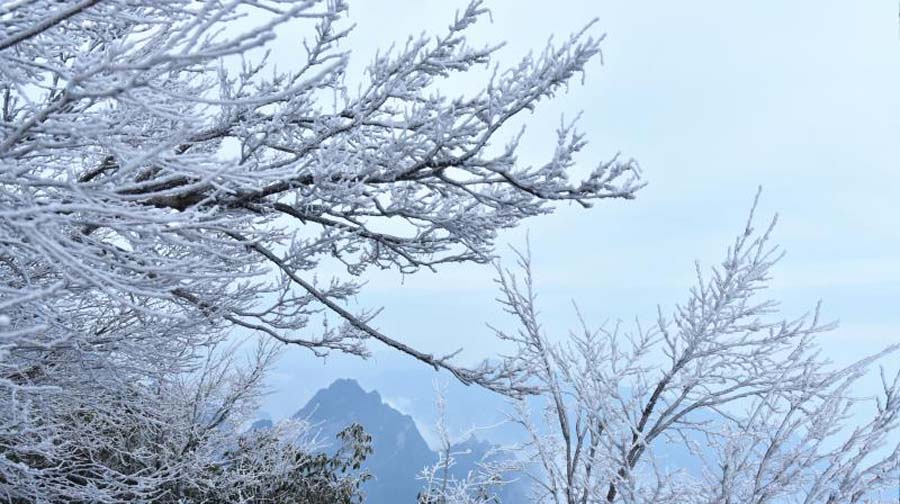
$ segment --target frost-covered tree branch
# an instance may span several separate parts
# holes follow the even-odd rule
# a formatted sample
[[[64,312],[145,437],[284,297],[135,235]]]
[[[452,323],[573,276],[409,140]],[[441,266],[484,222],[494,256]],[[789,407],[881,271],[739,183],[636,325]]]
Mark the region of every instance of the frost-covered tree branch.
[[[458,457],[471,456],[470,450],[453,444],[450,432],[446,422],[446,402],[443,387],[435,386],[437,415],[436,432],[439,441],[438,460],[433,464],[424,468],[417,477],[422,483],[422,489],[418,497],[418,504],[498,504],[502,502],[501,489],[512,482],[516,474],[521,468],[521,463],[513,454],[513,450],[508,447],[493,447],[485,451],[475,463],[475,467],[463,473],[456,468]],[[475,431],[482,430],[474,427],[458,436],[462,439],[474,440]]]
[[[537,419],[522,401],[512,416],[530,435],[528,453],[540,468],[533,471],[539,502],[576,503],[613,502],[661,503],[880,502],[886,490],[896,488],[900,459],[900,373],[889,375],[882,371],[883,394],[873,400],[854,396],[854,387],[875,361],[900,349],[900,344],[848,366],[838,368],[825,360],[814,338],[834,325],[820,322],[819,309],[795,319],[777,318],[777,302],[759,298],[781,253],[769,241],[774,222],[760,234],[753,229],[751,220],[726,253],[725,260],[706,277],[697,266],[697,283],[669,318],[661,310],[655,327],[627,330],[619,323],[591,329],[578,312],[579,328],[562,341],[550,339],[539,321],[529,254],[519,255],[520,277],[508,270],[499,270],[500,301],[517,322],[518,332],[496,330],[499,336],[519,347],[511,366],[527,369],[544,403],[543,415]],[[678,460],[666,459],[681,451]]]
[[[188,436],[189,454],[209,445],[196,428],[167,420],[185,404],[202,405],[203,421],[234,434],[235,405],[254,395],[258,379],[231,366],[204,368],[205,355],[234,333],[248,331],[322,355],[333,350],[365,356],[373,339],[471,383],[509,394],[524,393],[514,368],[483,364],[472,369],[406,344],[402,335],[385,335],[372,322],[378,311],[356,310],[351,304],[371,267],[408,273],[449,263],[489,263],[498,231],[551,210],[556,201],[588,205],[604,198],[632,198],[642,186],[634,163],[616,159],[601,163],[582,181],[572,181],[568,174],[586,140],[570,123],[560,125],[556,147],[543,164],[529,165],[517,159],[518,132],[508,132],[508,123],[564,89],[600,50],[588,27],[505,70],[493,64],[498,46],[472,47],[466,33],[487,11],[478,0],[459,13],[443,34],[415,38],[375,57],[353,89],[348,85],[347,6],[342,0],[253,0],[220,2],[121,0],[65,2],[13,0],[0,6],[0,411],[0,484],[10,499],[30,499],[44,491],[58,501],[112,502],[136,488],[163,489],[165,475],[185,470],[173,462],[102,464],[70,480],[51,468],[78,464],[94,450],[124,450],[102,441],[114,411],[128,406],[140,432],[155,432],[137,419],[169,424],[165,436]],[[482,68],[492,69],[482,88],[451,98],[439,92],[446,78]],[[270,65],[268,48],[278,28],[289,26],[297,48],[288,67]],[[198,383],[195,397],[168,395],[178,380],[203,371],[216,378]],[[208,399],[205,387],[233,382],[249,384]],[[325,263],[337,260],[347,273],[330,279],[320,274]],[[122,435],[121,441],[137,450],[153,450]]]
[[[355,278],[372,266],[408,272],[452,262],[489,262],[497,231],[551,210],[551,201],[574,201],[586,206],[602,198],[631,198],[641,186],[634,163],[615,160],[602,163],[583,181],[571,182],[567,175],[585,141],[571,123],[560,126],[557,147],[544,165],[522,166],[516,158],[517,134],[502,149],[494,146],[507,121],[557,93],[599,52],[599,41],[584,30],[506,70],[496,69],[483,88],[452,99],[438,92],[443,78],[490,64],[498,46],[475,48],[467,44],[464,32],[487,11],[478,1],[468,6],[440,37],[411,39],[403,46],[378,55],[355,92],[344,85],[349,53],[339,47],[351,30],[342,21],[347,6],[341,1],[185,2],[86,2],[66,7],[48,2],[15,3],[3,8],[0,80],[2,106],[0,167],[2,245],[0,255],[5,281],[1,310],[13,323],[6,331],[44,341],[88,337],[69,326],[49,338],[45,318],[29,314],[58,304],[73,292],[91,292],[96,304],[154,316],[203,319],[254,330],[321,352],[335,349],[365,355],[365,340],[375,339],[469,382],[502,390],[509,377],[456,367],[446,359],[415,350],[371,326],[371,313],[352,313],[345,302],[360,290]],[[296,41],[305,49],[291,70],[271,73],[265,49],[277,26],[310,24],[309,39]],[[324,258],[341,260],[350,276],[318,286],[314,271]],[[325,310],[343,323],[312,335],[307,322]]]

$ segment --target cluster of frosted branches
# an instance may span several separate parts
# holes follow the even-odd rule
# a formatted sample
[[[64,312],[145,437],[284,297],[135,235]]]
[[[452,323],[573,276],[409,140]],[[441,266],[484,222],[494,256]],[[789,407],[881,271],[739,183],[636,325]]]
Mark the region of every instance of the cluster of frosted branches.
[[[566,176],[585,140],[570,123],[560,126],[556,147],[544,164],[525,167],[515,158],[519,136],[503,133],[509,120],[558,92],[599,52],[599,41],[583,31],[507,69],[494,68],[483,87],[464,96],[448,97],[438,92],[442,79],[490,65],[498,46],[470,47],[465,31],[487,12],[477,0],[460,12],[443,35],[417,38],[375,57],[355,91],[344,84],[350,54],[340,46],[351,30],[342,19],[348,8],[341,0],[158,1],[154,0],[13,0],[0,4],[0,486],[8,499],[105,502],[171,487],[172,476],[191,473],[181,461],[217,452],[217,443],[193,441],[189,432],[230,432],[237,404],[249,400],[268,359],[261,356],[250,375],[228,369],[214,380],[218,393],[205,397],[205,381],[184,389],[180,384],[213,365],[204,358],[236,328],[323,354],[334,350],[366,355],[372,339],[471,382],[510,394],[519,393],[513,369],[485,364],[472,370],[413,348],[373,327],[373,312],[348,309],[367,268],[393,268],[405,273],[450,262],[488,262],[497,231],[551,210],[552,202],[571,201],[585,206],[604,198],[632,198],[641,185],[633,163],[614,160],[602,163],[581,182]],[[308,29],[288,70],[270,65],[266,46],[286,24],[294,34]],[[348,272],[343,278],[316,279],[323,260],[341,260]],[[332,322],[319,331],[309,323],[326,315]],[[197,409],[183,418],[185,404]]]
[[[235,474],[221,472],[222,454],[233,442],[232,434],[239,427],[235,424],[255,409],[262,378],[274,355],[271,346],[262,345],[245,366],[235,362],[234,349],[210,349],[192,373],[180,372],[165,363],[157,363],[124,353],[120,356],[111,350],[106,362],[95,351],[87,355],[76,351],[54,350],[31,369],[28,383],[7,392],[0,415],[0,495],[4,502],[19,503],[44,502],[176,502],[190,492],[215,488],[220,483],[232,480]],[[9,379],[26,380],[20,374]],[[197,349],[182,349],[189,354]]]
[[[578,313],[581,327],[562,342],[549,339],[538,319],[529,255],[520,255],[522,278],[507,270],[498,270],[502,304],[517,319],[518,332],[497,331],[500,337],[518,345],[514,365],[528,369],[545,405],[539,418],[522,402],[512,418],[529,432],[528,454],[538,467],[534,472],[536,502],[575,503],[615,502],[632,503],[830,503],[877,502],[896,491],[900,459],[900,372],[891,378],[882,372],[883,391],[878,398],[855,398],[854,387],[874,361],[900,348],[895,344],[878,354],[840,369],[822,358],[814,336],[832,327],[819,321],[818,307],[813,314],[790,320],[777,319],[775,301],[758,299],[780,254],[769,242],[771,227],[759,235],[749,225],[729,249],[723,262],[705,279],[697,268],[697,281],[685,303],[677,307],[669,320],[661,313],[654,329],[624,330],[619,324],[590,329]]]
[[[339,444],[332,454],[324,453],[309,435],[311,427],[308,423],[287,420],[278,423],[270,429],[252,430],[237,438],[237,442],[223,453],[221,462],[213,466],[205,485],[186,493],[185,498],[177,502],[199,502],[255,504],[281,503],[338,504],[355,504],[365,502],[360,486],[372,477],[360,468],[366,457],[372,452],[370,437],[359,424],[351,424],[337,434]]]
[[[449,368],[461,380],[501,388],[505,377],[459,368],[388,337],[370,325],[372,313],[351,313],[343,302],[359,290],[354,277],[373,265],[407,272],[448,262],[489,261],[497,231],[549,210],[548,201],[571,200],[585,205],[602,198],[631,198],[640,186],[631,162],[604,162],[583,181],[571,183],[566,175],[585,140],[568,124],[560,128],[558,146],[546,164],[534,167],[516,164],[516,135],[503,149],[489,147],[508,120],[558,91],[599,51],[598,42],[583,32],[488,79],[484,88],[464,97],[446,98],[435,89],[441,79],[489,63],[497,47],[471,48],[463,34],[485,11],[477,1],[460,13],[443,36],[410,40],[403,48],[378,55],[357,92],[343,86],[349,54],[338,47],[349,31],[338,26],[346,6],[340,1],[183,2],[89,2],[58,10],[38,2],[12,3],[0,12],[0,90],[2,109],[0,156],[3,298],[0,308],[12,324],[3,329],[15,352],[21,340],[52,346],[96,338],[67,322],[95,308],[144,316],[198,320],[261,331],[281,341],[323,352],[334,349],[365,354],[364,340],[375,339],[437,367]],[[291,71],[271,74],[264,55],[254,62],[246,53],[263,48],[279,24],[315,23],[303,57]],[[351,279],[316,283],[313,272],[323,258],[335,258],[345,263]],[[310,318],[325,310],[343,322],[316,335],[306,327]],[[72,309],[73,295],[80,299],[91,296],[88,308]],[[238,21],[248,16],[259,24],[243,32]]]
[[[511,479],[520,468],[520,464],[509,448],[493,447],[484,452],[475,463],[475,468],[463,474],[456,470],[457,457],[472,455],[469,451],[462,447],[453,445],[449,430],[446,424],[446,402],[443,388],[436,387],[436,403],[438,414],[436,433],[440,442],[437,461],[420,472],[418,478],[423,484],[418,500],[419,504],[498,504],[502,502],[500,495],[502,488],[511,483]],[[459,437],[473,440],[477,428],[472,428]]]

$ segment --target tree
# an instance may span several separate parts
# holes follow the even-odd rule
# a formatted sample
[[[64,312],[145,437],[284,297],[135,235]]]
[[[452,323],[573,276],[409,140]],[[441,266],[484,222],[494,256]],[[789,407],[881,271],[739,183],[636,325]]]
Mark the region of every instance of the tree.
[[[447,263],[484,263],[491,260],[496,233],[529,217],[550,212],[555,201],[587,205],[604,198],[632,198],[641,185],[634,163],[616,159],[602,163],[583,182],[570,182],[567,175],[585,141],[571,123],[560,126],[557,147],[545,164],[535,167],[518,164],[516,135],[503,147],[494,146],[506,123],[561,90],[599,51],[599,42],[584,30],[509,69],[497,71],[472,95],[449,98],[438,93],[442,79],[489,65],[498,47],[470,48],[464,34],[486,11],[478,1],[471,3],[440,37],[415,39],[374,59],[356,92],[345,84],[350,54],[339,46],[351,31],[342,19],[348,8],[341,0],[154,1],[150,0],[8,1],[0,9],[0,427],[0,492],[12,501],[95,502],[160,498],[178,474],[190,478],[238,437],[242,407],[251,404],[270,356],[266,350],[243,372],[213,350],[237,332],[252,332],[321,354],[336,350],[365,356],[373,339],[469,382],[514,395],[523,392],[517,369],[485,364],[470,369],[411,347],[373,327],[374,311],[353,312],[348,306],[368,268],[391,268],[406,273]],[[293,69],[273,71],[265,47],[288,23],[293,28],[312,23],[304,55]],[[328,259],[343,262],[348,275],[318,282],[316,272]]]
[[[281,422],[272,430],[263,430],[241,436],[237,447],[227,450],[221,462],[209,467],[208,485],[188,492],[181,499],[187,498],[194,502],[230,504],[237,502],[249,504],[263,503],[292,504],[351,504],[364,501],[360,486],[371,477],[360,468],[363,462],[372,451],[371,438],[359,424],[351,424],[336,435],[341,443],[335,453],[311,452],[309,447],[298,447],[296,441],[297,432],[278,432],[286,427],[286,422]],[[301,426],[299,434],[309,430],[308,426]],[[171,502],[182,502],[173,498]]]
[[[513,454],[502,447],[493,447],[484,452],[478,459],[474,468],[463,474],[456,474],[455,467],[458,457],[473,455],[468,451],[452,444],[449,430],[446,421],[446,404],[444,388],[436,383],[435,389],[437,414],[436,433],[439,441],[438,460],[420,471],[418,478],[423,484],[417,500],[418,504],[498,504],[504,501],[501,496],[503,487],[511,483],[511,479],[520,466]],[[474,427],[462,432],[461,439],[474,439],[474,433],[480,429]]]
[[[222,465],[221,455],[234,443],[235,421],[254,409],[262,378],[274,355],[270,346],[260,346],[248,366],[236,366],[232,350],[210,350],[197,369],[186,372],[173,371],[171,363],[133,359],[125,351],[120,358],[125,362],[79,361],[77,352],[57,349],[38,364],[52,369],[45,377],[37,370],[20,390],[12,390],[13,397],[4,402],[0,435],[0,490],[8,503],[58,502],[67,503],[146,502],[175,502],[174,496],[208,484],[210,471]],[[152,354],[176,359],[176,365],[199,359],[178,358],[178,354],[162,352]]]
[[[537,502],[574,503],[618,502],[627,503],[836,503],[881,502],[885,491],[894,496],[900,464],[900,371],[891,377],[881,372],[883,390],[878,398],[856,398],[853,387],[875,361],[900,349],[896,343],[882,352],[845,367],[834,367],[822,356],[815,337],[834,326],[820,321],[818,305],[812,314],[793,319],[778,319],[775,301],[759,298],[781,253],[768,243],[775,222],[761,234],[754,233],[751,214],[746,227],[728,250],[724,260],[706,279],[697,266],[697,281],[684,304],[677,306],[669,319],[660,311],[655,327],[626,330],[619,324],[591,329],[578,311],[579,328],[562,341],[550,339],[539,321],[529,254],[520,254],[521,280],[510,270],[498,269],[501,302],[517,322],[518,332],[496,330],[499,337],[517,345],[514,366],[528,367],[534,388],[541,391],[542,414],[536,419],[526,402],[520,402],[512,419],[528,432],[527,459],[538,465],[531,470]],[[683,458],[668,462],[665,457],[680,449],[700,467],[690,472]]]
[[[5,15],[3,49],[4,140],[0,146],[4,172],[4,263],[9,273],[5,309],[16,333],[46,333],[27,307],[55,305],[72,292],[82,290],[98,297],[90,304],[164,316],[200,319],[264,332],[279,340],[323,352],[334,349],[362,354],[364,340],[375,339],[437,367],[447,368],[463,381],[501,387],[487,373],[462,369],[393,340],[370,326],[371,313],[353,314],[341,303],[360,289],[352,280],[318,284],[309,277],[322,257],[335,256],[356,277],[370,267],[393,267],[405,272],[449,262],[485,262],[490,259],[496,231],[550,210],[546,203],[632,197],[638,188],[632,162],[603,162],[585,181],[572,185],[565,174],[585,141],[569,124],[560,129],[558,147],[547,164],[532,169],[516,165],[516,137],[504,148],[492,152],[488,144],[509,119],[557,92],[599,51],[598,42],[581,31],[566,42],[493,77],[475,96],[449,99],[435,93],[437,80],[488,63],[497,47],[472,49],[463,34],[486,10],[473,2],[440,38],[411,40],[401,51],[380,55],[367,71],[366,86],[354,93],[342,85],[349,54],[337,48],[349,31],[336,27],[346,7],[342,2],[282,1],[220,4],[183,1],[161,5],[157,2],[88,2],[50,13],[32,2]],[[264,59],[252,62],[246,52],[265,45],[279,24],[308,19],[317,21],[305,60],[296,70],[264,77]],[[296,336],[322,308],[336,314],[344,323],[315,337]],[[252,11],[269,16],[253,29],[232,35],[233,20]],[[220,62],[227,57],[241,58],[240,71],[230,73]],[[240,149],[237,159],[224,158],[229,145]]]

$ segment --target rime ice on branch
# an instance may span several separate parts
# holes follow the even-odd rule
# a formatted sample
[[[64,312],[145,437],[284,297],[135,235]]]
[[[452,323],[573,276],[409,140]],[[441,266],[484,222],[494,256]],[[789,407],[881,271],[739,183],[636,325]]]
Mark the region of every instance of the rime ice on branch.
[[[516,162],[516,134],[504,148],[490,148],[510,119],[559,91],[599,52],[599,41],[582,31],[507,70],[496,69],[481,91],[450,99],[434,91],[441,78],[490,63],[496,47],[474,48],[466,44],[465,31],[487,11],[475,1],[439,37],[412,39],[404,46],[378,56],[368,69],[364,85],[356,92],[343,86],[349,55],[338,46],[350,31],[339,21],[347,7],[342,2],[286,1],[217,3],[87,2],[59,11],[13,5],[4,8],[0,46],[3,115],[0,148],[2,208],[5,313],[15,319],[15,334],[49,334],[24,314],[53,305],[77,291],[90,292],[94,304],[154,316],[199,319],[266,332],[276,339],[323,352],[334,349],[365,354],[364,340],[376,339],[437,367],[448,368],[460,379],[502,390],[504,381],[481,370],[467,370],[413,349],[370,326],[371,313],[350,313],[343,302],[360,290],[353,278],[373,266],[409,272],[449,262],[486,262],[492,257],[496,232],[529,217],[551,211],[550,201],[575,201],[586,206],[601,198],[631,198],[640,187],[634,164],[617,160],[600,164],[584,181],[571,182],[566,175],[584,141],[571,124],[561,126],[556,149],[545,164],[528,167]],[[264,48],[278,25],[314,22],[304,55],[292,70],[273,74],[264,62],[243,57],[252,49]],[[345,263],[351,278],[316,284],[313,272],[322,257],[335,257]],[[335,312],[344,323],[313,337],[307,321],[322,309]],[[262,22],[249,31],[235,32],[236,20],[251,14]],[[241,58],[240,71],[230,72],[221,64],[222,58]],[[241,146],[236,160],[221,155],[225,143]],[[271,282],[262,274],[275,271],[280,280]]]
[[[64,2],[14,0],[0,5],[0,424],[0,481],[20,499],[111,501],[181,491],[184,482],[176,477],[222,450],[216,439],[235,412],[247,408],[271,356],[264,348],[247,369],[231,365],[228,352],[210,351],[238,327],[322,354],[334,350],[366,355],[372,339],[470,382],[511,394],[522,392],[511,369],[485,364],[472,370],[405,345],[401,335],[384,335],[371,324],[375,311],[352,312],[346,301],[360,291],[360,278],[370,266],[410,272],[447,263],[490,261],[497,231],[551,210],[553,202],[572,201],[587,206],[600,199],[633,197],[641,185],[634,163],[616,159],[601,163],[582,181],[571,181],[567,175],[585,141],[570,123],[560,126],[556,147],[544,164],[529,166],[516,161],[517,134],[503,125],[563,89],[599,51],[599,40],[582,31],[508,69],[496,68],[482,88],[462,97],[446,97],[436,91],[442,79],[490,64],[498,46],[470,47],[465,31],[487,12],[474,1],[438,37],[416,38],[374,59],[357,90],[344,86],[350,55],[340,44],[350,33],[343,1],[255,0],[224,2],[121,0]],[[291,23],[292,33],[309,28],[292,69],[271,70],[265,49],[278,27]],[[328,257],[346,264],[345,277],[317,281],[317,267]],[[341,323],[317,329],[309,323],[325,313]],[[126,444],[136,451],[114,456]]]
[[[543,415],[538,415],[522,400],[511,418],[528,433],[524,459],[536,462],[531,468],[537,502],[701,504],[726,503],[873,503],[894,495],[900,463],[900,369],[891,376],[882,371],[882,389],[876,397],[857,397],[854,389],[873,363],[900,350],[900,343],[846,367],[834,366],[823,357],[815,336],[834,327],[819,320],[819,309],[795,319],[780,319],[775,301],[760,297],[781,254],[769,241],[773,224],[761,234],[752,230],[752,218],[727,252],[724,261],[705,277],[697,266],[697,282],[668,319],[661,311],[654,327],[626,328],[623,323],[590,328],[576,308],[577,326],[565,339],[551,339],[539,319],[529,254],[520,254],[521,275],[507,269],[498,269],[502,304],[517,322],[518,331],[496,331],[499,337],[518,346],[507,367],[518,368],[540,394]],[[688,460],[700,469],[689,471]]]

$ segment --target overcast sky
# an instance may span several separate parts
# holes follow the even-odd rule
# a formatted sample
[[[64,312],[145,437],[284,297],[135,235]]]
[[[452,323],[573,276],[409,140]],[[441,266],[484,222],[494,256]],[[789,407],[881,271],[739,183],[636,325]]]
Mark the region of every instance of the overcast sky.
[[[523,163],[541,163],[552,153],[559,117],[584,113],[580,126],[591,142],[581,157],[585,171],[616,153],[637,159],[650,185],[632,202],[601,202],[593,210],[567,206],[501,236],[498,243],[522,246],[528,229],[547,329],[561,333],[573,324],[570,300],[575,299],[591,322],[639,317],[649,322],[658,302],[664,309],[683,299],[692,280],[694,259],[708,265],[721,258],[732,237],[740,230],[758,184],[763,186],[760,226],[777,211],[781,220],[774,237],[788,252],[777,270],[772,296],[782,301],[786,315],[799,315],[822,298],[826,317],[842,322],[839,329],[821,339],[827,355],[843,363],[900,339],[900,170],[900,39],[896,1],[761,0],[750,2],[696,1],[556,0],[552,2],[488,0],[493,16],[472,30],[472,42],[508,41],[500,61],[513,62],[530,50],[541,50],[550,35],[565,36],[597,17],[596,35],[606,34],[603,65],[598,59],[589,66],[585,82],[526,118],[529,128],[521,153]],[[449,351],[461,346],[472,360],[498,351],[484,323],[503,324],[489,267],[469,265],[401,278],[396,274],[373,275],[359,303],[385,307],[377,325],[390,335],[427,351]],[[356,377],[368,388],[377,388],[396,406],[418,416],[431,397],[413,397],[430,376],[421,365],[374,348],[377,357],[370,363],[335,356],[324,363],[295,348],[285,353],[271,382],[274,390],[264,408],[277,418],[292,413],[319,388],[339,377]],[[355,69],[362,69],[376,49],[423,31],[441,32],[464,1],[350,1],[350,18],[359,25],[350,40]],[[290,64],[291,49],[300,34],[283,32],[275,56],[280,66]],[[900,358],[893,358],[888,368],[900,367]],[[447,93],[466,92],[464,83]],[[416,376],[416,389],[405,377]]]

